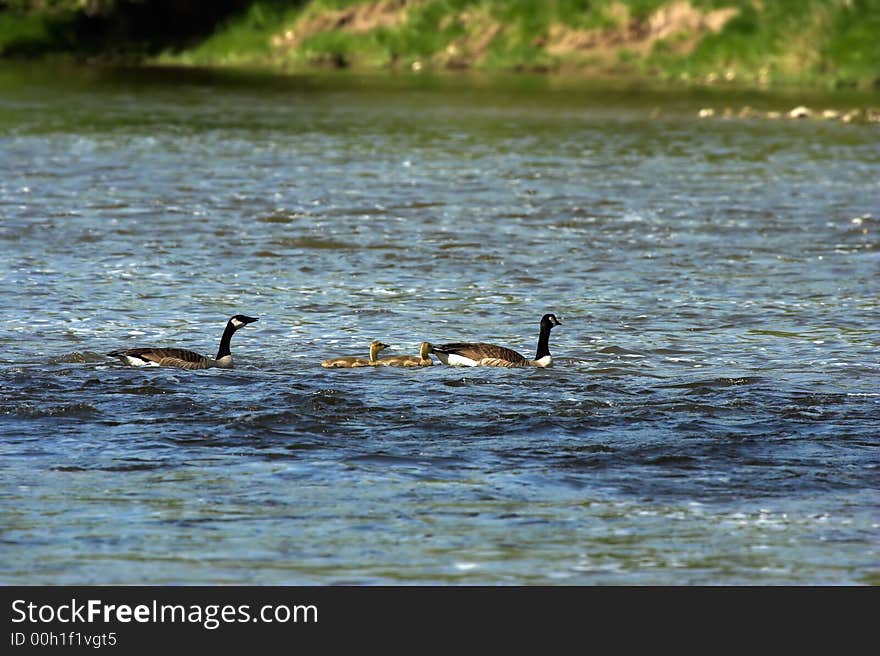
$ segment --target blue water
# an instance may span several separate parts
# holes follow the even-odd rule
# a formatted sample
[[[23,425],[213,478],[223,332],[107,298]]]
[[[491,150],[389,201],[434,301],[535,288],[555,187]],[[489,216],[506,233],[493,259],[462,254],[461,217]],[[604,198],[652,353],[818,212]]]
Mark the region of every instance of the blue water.
[[[702,96],[557,86],[543,78],[483,82],[464,79],[367,81],[345,76],[267,77],[189,72],[55,71],[9,68],[0,73],[0,423],[0,580],[4,584],[832,584],[880,583],[880,430],[878,278],[880,259],[880,132],[876,126],[834,122],[697,119]],[[562,318],[549,340],[555,363],[550,369],[322,369],[324,357],[365,354],[372,338],[393,345],[384,355],[416,353],[420,341],[491,341],[533,356],[540,317],[547,311]],[[261,318],[234,336],[235,370],[192,371],[128,368],[104,353],[133,345],[184,346],[213,356],[227,317],[238,312]],[[784,111],[799,99],[767,95],[748,101]]]

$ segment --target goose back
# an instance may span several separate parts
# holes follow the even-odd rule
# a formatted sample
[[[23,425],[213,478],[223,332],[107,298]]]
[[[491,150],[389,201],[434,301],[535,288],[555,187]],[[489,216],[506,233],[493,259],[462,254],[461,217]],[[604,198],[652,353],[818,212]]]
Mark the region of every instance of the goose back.
[[[177,348],[157,348],[144,347],[112,351],[108,355],[119,358],[124,361],[137,366],[159,366],[172,367],[191,370],[205,369],[217,366],[222,366],[221,361],[217,361],[190,350]]]
[[[522,367],[530,366],[547,367],[551,365],[552,359],[549,349],[549,337],[552,327],[562,324],[554,314],[545,314],[540,321],[540,329],[535,359],[529,359],[513,349],[483,342],[468,343],[464,342],[449,343],[435,346],[429,345],[430,350],[446,365],[461,366]]]
[[[508,366],[515,365],[524,366],[528,359],[513,349],[487,343],[469,343],[459,342],[433,346],[433,351],[444,364],[454,364],[464,366]]]

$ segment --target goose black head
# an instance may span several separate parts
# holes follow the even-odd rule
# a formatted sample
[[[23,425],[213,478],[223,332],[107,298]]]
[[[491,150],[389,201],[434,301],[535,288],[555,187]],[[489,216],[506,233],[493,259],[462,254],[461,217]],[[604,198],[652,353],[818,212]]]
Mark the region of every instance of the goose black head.
[[[246,316],[247,315],[238,314],[231,317],[229,321],[233,326],[237,329],[247,324],[258,321],[258,318]]]
[[[547,326],[551,328],[554,326],[561,325],[562,323],[556,316],[555,314],[549,313],[543,316],[541,320],[541,326]]]

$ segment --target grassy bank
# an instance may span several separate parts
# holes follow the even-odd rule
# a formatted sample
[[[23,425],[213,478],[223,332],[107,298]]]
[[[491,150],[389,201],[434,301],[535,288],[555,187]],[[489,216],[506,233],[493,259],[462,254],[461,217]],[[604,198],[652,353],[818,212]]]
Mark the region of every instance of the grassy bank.
[[[629,76],[710,84],[732,83],[749,86],[811,85],[870,88],[880,86],[880,0],[287,0],[226,1],[212,4],[208,13],[195,2],[137,2],[133,0],[16,0],[0,12],[0,54],[21,56],[63,52],[81,56],[134,55],[147,62],[207,66],[255,66],[297,71],[314,67],[346,67],[361,70],[418,70],[536,71],[591,76]]]

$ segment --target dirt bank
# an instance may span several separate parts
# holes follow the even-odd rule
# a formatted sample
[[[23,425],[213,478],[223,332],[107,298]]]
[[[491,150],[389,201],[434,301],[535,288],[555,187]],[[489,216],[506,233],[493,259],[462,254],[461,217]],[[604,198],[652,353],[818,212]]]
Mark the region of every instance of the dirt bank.
[[[719,31],[740,12],[735,6],[703,12],[686,0],[676,0],[644,16],[634,15],[626,4],[616,2],[602,9],[595,28],[577,28],[557,22],[550,25],[546,31],[530,39],[527,46],[543,54],[533,58],[545,67],[567,65],[607,67],[630,55],[646,55],[662,40],[669,51],[681,54],[689,53],[705,34]],[[294,22],[272,37],[272,46],[279,51],[296,51],[323,34],[336,33],[359,35],[404,28],[413,16],[428,0],[376,0],[339,10],[310,7]],[[411,60],[413,66],[429,65],[450,68],[466,68],[480,66],[493,48],[503,40],[508,42],[517,39],[515,26],[504,24],[495,17],[487,6],[476,5],[442,18],[437,31],[444,34],[452,25],[456,35],[449,38],[442,49],[430,56]],[[336,59],[338,65],[357,64],[352,55]],[[307,59],[326,58],[326,53],[306,54]],[[387,63],[394,63],[394,52]]]

